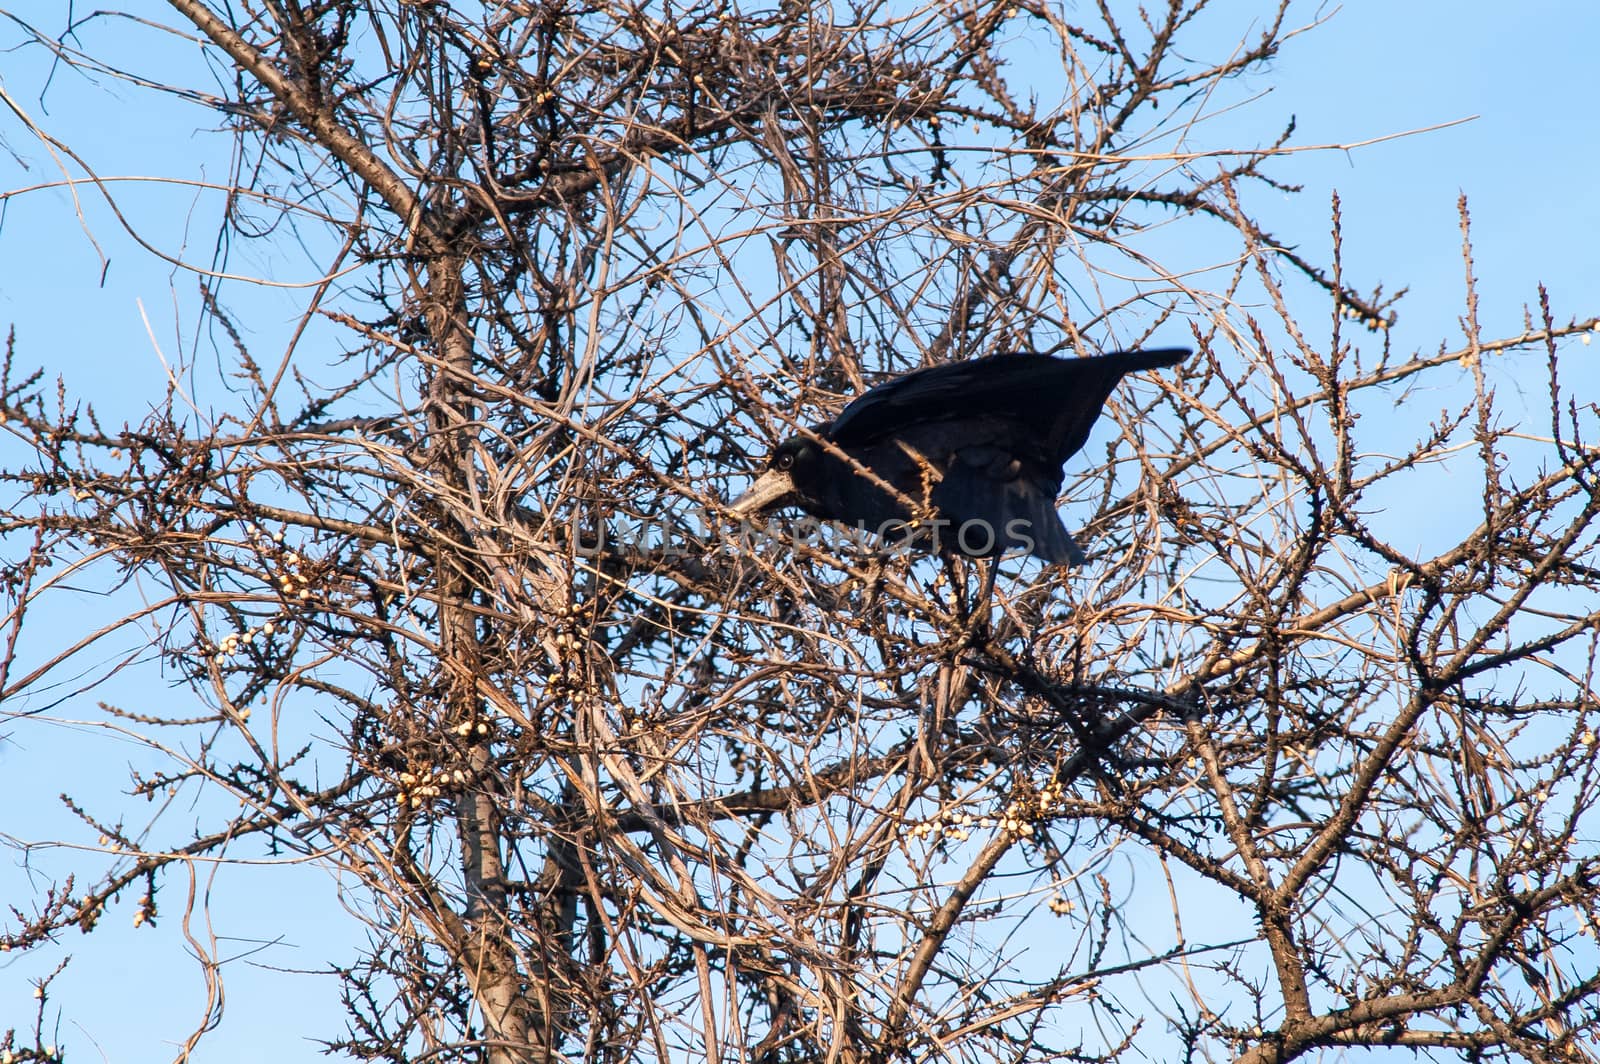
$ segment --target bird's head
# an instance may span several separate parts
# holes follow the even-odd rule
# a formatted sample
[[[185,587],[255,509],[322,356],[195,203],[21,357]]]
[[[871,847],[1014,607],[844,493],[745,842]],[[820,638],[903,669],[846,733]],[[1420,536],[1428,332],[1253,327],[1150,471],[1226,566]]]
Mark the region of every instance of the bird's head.
[[[813,439],[797,435],[785,441],[772,452],[763,471],[745,493],[731,503],[729,508],[739,518],[749,518],[790,504],[809,510],[817,506],[825,454],[823,447]],[[825,425],[814,430],[819,436]]]

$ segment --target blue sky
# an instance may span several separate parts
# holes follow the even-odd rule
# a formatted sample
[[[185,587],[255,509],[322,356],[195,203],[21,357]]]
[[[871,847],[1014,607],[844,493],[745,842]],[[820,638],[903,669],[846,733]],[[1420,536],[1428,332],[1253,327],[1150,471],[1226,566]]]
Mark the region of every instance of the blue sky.
[[[1477,116],[1465,124],[1345,152],[1306,153],[1280,165],[1277,175],[1304,183],[1307,191],[1272,214],[1282,239],[1320,261],[1328,248],[1328,201],[1335,189],[1343,200],[1347,272],[1359,283],[1411,288],[1394,336],[1397,350],[1458,342],[1463,282],[1456,200],[1464,192],[1470,201],[1484,324],[1490,334],[1515,331],[1540,282],[1549,287],[1559,319],[1600,314],[1600,114],[1593,105],[1593,49],[1600,36],[1600,5],[1552,2],[1519,5],[1358,0],[1331,12],[1327,24],[1292,42],[1272,70],[1253,75],[1246,86],[1266,97],[1224,120],[1210,135],[1212,142],[1265,143],[1294,114],[1301,144],[1355,142]],[[158,345],[171,361],[175,335],[191,336],[193,280],[141,249],[95,204],[88,227],[111,262],[105,267],[62,191],[10,199],[0,221],[0,326],[16,326],[20,364],[42,363],[113,420],[136,416],[165,385]],[[331,981],[278,973],[344,959],[357,926],[341,909],[335,882],[320,868],[276,866],[221,867],[212,885],[219,952],[238,958],[226,967],[228,1006],[220,1029],[201,1043],[198,1061],[280,1061],[314,1057],[307,1035],[337,1035],[342,1027]],[[33,980],[72,954],[47,1017],[62,1016],[58,1040],[84,1059],[136,1062],[169,1060],[199,1017],[204,990],[175,919],[135,932],[127,898],[92,937],[65,936],[58,949],[0,958],[0,1027],[31,1025]],[[11,49],[16,34],[0,22],[0,85],[42,125],[83,154],[102,175],[226,173],[222,141],[201,130],[212,116],[160,103],[127,89],[91,85],[60,69],[42,103],[43,55]],[[24,838],[83,837],[56,807],[32,806],[33,797],[67,790],[111,799],[127,778],[129,767],[155,764],[153,756],[93,725],[36,728],[1,722],[0,834]],[[126,203],[139,230],[166,248],[206,260],[211,236],[203,195],[129,185]],[[10,113],[0,113],[0,191],[58,177],[44,147]],[[282,335],[293,321],[299,299],[293,289],[261,294],[250,329],[263,340]],[[0,900],[29,898],[29,874],[10,849],[0,849]],[[246,264],[288,283],[313,276],[309,266],[287,259]],[[93,613],[64,610],[35,619],[67,637]],[[39,25],[61,17],[58,0],[38,0],[12,9]],[[162,900],[173,917],[181,907],[181,879],[171,881]],[[170,62],[194,64],[194,48],[171,42]],[[44,868],[72,865],[62,853],[40,853]],[[0,439],[0,459],[16,461],[10,439]]]
[[[1350,141],[1477,116],[1472,122],[1351,152],[1303,159],[1308,205],[1326,201],[1328,189],[1337,189],[1343,199],[1348,260],[1355,271],[1412,289],[1415,302],[1402,315],[1421,324],[1416,342],[1439,330],[1433,321],[1458,314],[1463,283],[1456,203],[1458,192],[1469,196],[1487,322],[1516,323],[1539,282],[1547,284],[1558,307],[1592,316],[1600,270],[1600,200],[1591,194],[1600,144],[1600,121],[1587,104],[1586,54],[1600,24],[1600,11],[1587,4],[1547,2],[1508,7],[1479,3],[1351,4],[1306,40],[1303,61],[1289,55],[1276,68],[1277,96],[1297,114],[1301,138],[1312,143]],[[1306,240],[1326,242],[1326,214],[1309,220]]]

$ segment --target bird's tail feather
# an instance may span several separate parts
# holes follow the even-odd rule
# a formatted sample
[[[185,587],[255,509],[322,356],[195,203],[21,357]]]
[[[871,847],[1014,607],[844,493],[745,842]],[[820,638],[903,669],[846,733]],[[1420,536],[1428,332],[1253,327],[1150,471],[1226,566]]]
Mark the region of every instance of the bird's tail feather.
[[[1083,565],[1087,560],[1085,554],[1065,528],[1050,500],[1039,500],[1032,518],[1030,534],[1035,541],[1030,551],[1033,555],[1053,564]]]
[[[968,470],[957,468],[948,473],[935,492],[934,501],[952,520],[947,546],[966,554],[999,555],[1019,548],[1050,563],[1081,565],[1087,558],[1062,525],[1052,497],[1022,481],[998,482]]]

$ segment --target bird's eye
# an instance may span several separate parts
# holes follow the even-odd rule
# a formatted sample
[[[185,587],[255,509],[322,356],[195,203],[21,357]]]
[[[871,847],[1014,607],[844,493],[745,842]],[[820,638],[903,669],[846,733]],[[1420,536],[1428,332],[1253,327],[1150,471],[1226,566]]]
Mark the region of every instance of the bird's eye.
[[[788,471],[793,465],[795,456],[791,453],[786,453],[779,456],[774,463],[776,468],[781,471]]]

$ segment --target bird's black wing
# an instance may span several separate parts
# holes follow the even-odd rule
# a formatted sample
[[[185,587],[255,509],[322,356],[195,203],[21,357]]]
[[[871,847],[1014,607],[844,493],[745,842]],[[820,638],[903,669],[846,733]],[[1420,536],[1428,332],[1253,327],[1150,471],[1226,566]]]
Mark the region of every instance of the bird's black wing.
[[[1041,375],[1049,375],[1060,361],[1046,355],[1001,355],[919,369],[873,387],[846,406],[830,427],[829,438],[842,446],[874,442],[922,423],[987,413],[1003,407],[1037,383]]]
[[[951,422],[999,414],[1014,426],[1016,451],[1058,464],[1082,445],[1113,386],[1127,372],[1175,364],[1190,353],[1182,349],[1157,349],[1083,358],[1061,359],[1039,354],[1008,354],[942,365],[915,371],[872,388],[849,404],[829,428],[828,438],[842,446],[870,443],[932,421]]]
[[[1064,460],[1082,447],[1112,388],[1128,372],[1175,364],[1189,352],[1166,348],[1079,359],[1061,359],[1035,354],[1004,355],[919,370],[875,387],[851,403],[827,429],[825,437],[911,502],[907,504],[862,477],[844,475],[826,479],[820,513],[852,521],[913,518],[916,506],[931,504],[952,526],[946,535],[971,535],[943,548],[979,557],[1021,547],[1048,561],[1082,563],[1083,555],[1060,522],[1053,505],[1061,487]]]

